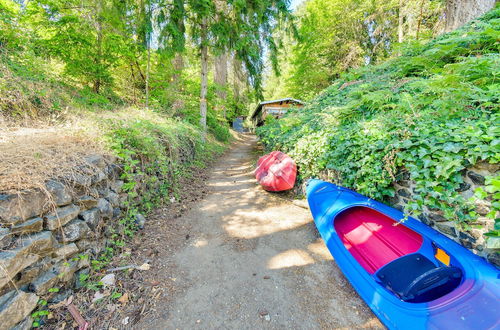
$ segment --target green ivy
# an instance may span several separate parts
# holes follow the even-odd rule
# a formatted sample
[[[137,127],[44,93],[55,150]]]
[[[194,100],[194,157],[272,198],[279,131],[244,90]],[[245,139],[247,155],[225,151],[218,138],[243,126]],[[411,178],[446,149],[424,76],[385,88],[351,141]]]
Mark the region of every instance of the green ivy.
[[[457,191],[463,179],[461,172],[479,162],[500,163],[500,133],[499,94],[500,61],[498,35],[500,28],[500,8],[458,30],[440,37],[426,44],[407,44],[403,55],[376,66],[369,66],[346,73],[303,109],[291,111],[282,119],[270,122],[256,131],[268,149],[280,149],[290,154],[298,164],[301,178],[315,177],[326,174],[329,179],[373,198],[386,201],[395,194],[393,183],[407,176],[415,183],[412,200],[406,207],[407,213],[417,216],[427,207],[441,210],[446,218],[465,226],[479,217],[473,210],[473,201],[466,199]],[[498,192],[492,187],[482,199],[493,200],[493,208],[498,211]],[[488,216],[495,217],[495,211]]]

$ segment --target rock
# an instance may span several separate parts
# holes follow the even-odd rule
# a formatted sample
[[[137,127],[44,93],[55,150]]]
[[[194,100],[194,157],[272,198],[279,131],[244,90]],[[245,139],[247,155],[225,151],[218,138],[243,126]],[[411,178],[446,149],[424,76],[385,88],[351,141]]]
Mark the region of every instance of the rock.
[[[479,162],[474,165],[474,168],[492,173],[495,173],[499,171],[500,169],[500,165],[498,164],[493,164],[483,161]]]
[[[45,258],[34,263],[15,276],[15,286],[11,285],[13,283],[9,283],[9,285],[12,289],[21,287],[30,283],[42,273],[46,271],[53,266],[51,262],[51,257],[45,257]]]
[[[102,218],[108,220],[112,218],[113,212],[113,208],[111,204],[106,199],[102,198],[101,197],[98,201],[98,205],[97,206],[100,211]]]
[[[391,197],[390,198],[389,196],[387,200],[390,205],[395,205],[399,203],[399,199],[397,195]]]
[[[480,215],[484,216],[488,214],[491,210],[491,203],[488,202],[483,200],[476,200],[475,203],[475,211]]]
[[[490,249],[500,249],[500,237],[488,237],[487,241],[486,242],[486,247]]]
[[[436,224],[436,228],[441,232],[445,234],[453,237],[457,237],[457,234],[456,229],[453,222],[447,222],[445,223],[440,223]]]
[[[74,291],[70,289],[60,292],[59,292],[53,297],[48,300],[49,303],[56,304],[64,301],[72,295],[74,294]]]
[[[114,177],[119,177],[122,171],[122,169],[119,165],[115,163],[112,163],[105,167],[104,171],[107,176],[111,178]]]
[[[96,240],[84,239],[77,242],[76,243],[80,251],[86,251],[95,255],[96,255],[103,251],[104,249],[105,242],[100,240]]]
[[[402,197],[409,198],[411,197],[411,194],[409,190],[404,188],[397,190],[397,194]]]
[[[39,260],[39,256],[35,254],[25,254],[15,250],[13,251],[4,251],[0,252],[0,269],[3,269],[0,273],[0,288],[2,288],[10,282],[18,273],[34,263]]]
[[[483,235],[484,231],[480,229],[474,228],[472,228],[469,232],[470,235],[476,240],[478,240],[483,237]]]
[[[11,230],[13,234],[21,235],[26,234],[37,232],[40,232],[43,228],[43,219],[39,217],[28,220],[28,221],[19,224],[12,227]]]
[[[24,319],[24,320],[20,322],[11,329],[12,330],[27,330],[32,329],[33,319],[31,316],[29,316]]]
[[[85,238],[89,237],[91,232],[89,226],[84,221],[75,219],[65,226],[64,226],[61,234],[60,231],[57,235],[58,240],[62,242],[73,242]]]
[[[37,191],[32,191],[22,192],[18,194],[8,194],[10,195],[0,194],[0,223],[9,224],[16,224],[24,220],[38,216],[42,214],[47,201],[47,196],[41,191],[35,190]]]
[[[464,240],[471,243],[475,243],[476,241],[476,239],[472,236],[467,233],[460,231],[458,235],[460,236],[458,236],[460,240]]]
[[[79,205],[82,210],[90,209],[98,206],[98,199],[91,196],[86,195],[80,197],[76,200],[76,204]]]
[[[0,250],[2,250],[9,246],[12,242],[13,239],[11,231],[7,228],[0,228]]]
[[[80,207],[73,204],[57,209],[54,213],[45,217],[46,223],[46,228],[50,230],[54,230],[63,226],[69,222],[77,216],[80,211]]]
[[[126,318],[125,316],[125,318],[121,320],[121,324],[124,325],[128,325],[129,323],[129,318],[131,318],[127,316]]]
[[[395,205],[393,207],[398,210],[402,212],[404,212],[404,206],[403,206],[399,204]]]
[[[141,229],[143,229],[146,222],[146,218],[142,215],[143,214],[137,213],[135,217],[135,224]]]
[[[500,253],[498,252],[492,252],[487,255],[487,260],[492,264],[500,268]]]
[[[98,193],[100,197],[105,198],[106,198],[107,195],[112,192],[110,188],[109,188],[107,184],[100,184],[96,187],[98,192]]]
[[[101,278],[100,282],[105,286],[114,286],[115,284],[116,279],[115,278],[115,274],[108,274]]]
[[[30,284],[30,289],[38,295],[42,295],[48,292],[52,288],[56,287],[57,283],[62,282],[67,282],[71,280],[73,276],[77,269],[77,261],[70,260],[66,262],[61,262],[52,267],[51,269],[45,272],[36,279]]]
[[[71,244],[64,245],[56,249],[54,253],[54,256],[58,258],[66,258],[75,254],[79,252],[79,250],[76,244],[74,243],[69,243]]]
[[[474,183],[478,185],[484,185],[485,183],[485,177],[480,174],[477,173],[473,171],[469,171],[468,170],[467,175],[472,181]]]
[[[400,186],[408,188],[410,188],[411,184],[411,182],[407,180],[402,180],[397,182]]]
[[[75,288],[78,289],[82,288],[85,284],[88,277],[90,273],[90,269],[83,269],[81,270],[76,272],[75,275]]]
[[[113,207],[115,207],[119,205],[119,195],[111,191],[110,191],[106,197],[106,199],[110,202]]]
[[[50,270],[42,274],[32,282],[29,286],[30,290],[34,292],[38,295],[42,295],[46,293],[47,293],[50,288],[54,288],[59,280],[58,275],[53,269]]]
[[[42,256],[53,249],[54,245],[54,239],[51,232],[46,231],[19,239],[16,243],[17,248],[10,250],[0,252],[0,273],[0,289],[8,283],[21,271],[38,261]]]
[[[472,224],[482,226],[487,231],[493,230],[495,221],[492,219],[485,217],[478,217],[478,219]]]
[[[433,225],[434,227],[434,222],[429,219],[427,214],[422,214],[418,216],[418,219],[423,223],[427,225],[432,227]]]
[[[466,190],[462,192],[460,192],[460,194],[463,198],[467,200],[474,196],[474,191],[470,189],[468,190]]]
[[[58,181],[52,180],[50,180],[46,182],[46,188],[50,193],[51,194],[55,204],[58,206],[62,206],[71,203],[72,199],[71,190],[62,183]]]
[[[119,195],[119,203],[121,206],[125,205],[125,204],[128,199],[128,194],[126,193],[122,193],[120,194]]]
[[[92,184],[92,180],[90,175],[83,173],[79,172],[76,172],[65,178],[75,186],[76,187],[83,188],[87,188]]]
[[[90,229],[94,230],[98,227],[101,220],[100,211],[98,208],[92,208],[92,209],[79,213],[79,217],[85,221],[90,228]]]
[[[448,220],[442,216],[442,215],[438,213],[432,212],[433,213],[429,213],[428,216],[430,219],[436,222],[445,222]]]
[[[120,180],[114,180],[110,182],[110,187],[113,191],[114,192],[118,194],[120,193],[124,184],[124,181]]]
[[[92,175],[91,180],[92,184],[95,184],[101,182],[107,178],[106,174],[102,171],[100,170],[96,170],[94,174]]]
[[[68,260],[70,261],[62,262],[60,263],[55,266],[55,268],[58,274],[59,279],[63,282],[67,282],[71,281],[74,275],[78,268],[78,261],[76,260]]]
[[[466,182],[462,182],[456,190],[458,192],[463,192],[471,188],[471,185],[470,184]]]
[[[25,249],[30,253],[35,253],[42,254],[49,251],[53,250],[55,242],[52,233],[49,231],[45,231],[29,236],[23,237],[19,239],[17,245]]]
[[[78,269],[87,268],[91,266],[90,258],[86,255],[82,257],[81,257],[78,262],[78,266],[77,267]]]
[[[13,290],[8,293],[0,297],[0,321],[0,330],[8,330],[12,328],[30,315],[37,305],[39,298],[35,294],[22,291]]]
[[[471,250],[475,247],[474,246],[470,241],[462,239],[459,240],[461,245],[470,250]]]
[[[106,161],[102,155],[97,154],[93,154],[85,157],[84,158],[86,162],[90,165],[94,167],[100,168],[102,169],[106,167]]]
[[[116,219],[115,220],[120,218],[122,213],[121,209],[118,207],[117,207],[113,209],[113,215],[112,219]]]

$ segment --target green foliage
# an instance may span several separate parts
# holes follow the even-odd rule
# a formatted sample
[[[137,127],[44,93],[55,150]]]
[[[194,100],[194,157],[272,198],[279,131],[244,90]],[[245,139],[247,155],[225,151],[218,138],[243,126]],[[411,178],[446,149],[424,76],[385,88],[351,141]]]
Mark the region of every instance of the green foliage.
[[[277,84],[281,93],[273,98],[289,96],[308,100],[327,87],[344,72],[351,68],[357,68],[367,64],[378,63],[394,53],[399,48],[398,31],[405,42],[419,38],[428,38],[437,33],[443,22],[443,1],[431,1],[409,0],[405,1],[389,0],[309,0],[298,10],[299,42],[284,38],[285,50],[281,55],[281,61],[285,63],[283,77],[272,77],[271,82],[266,84],[266,89],[273,91],[277,88],[269,83]]]
[[[408,46],[403,55],[376,66],[369,66],[346,73],[303,109],[291,112],[283,118],[258,129],[258,133],[269,149],[282,149],[296,159],[302,179],[326,174],[329,179],[376,199],[385,200],[394,195],[392,183],[407,175],[415,182],[414,197],[405,210],[414,215],[420,214],[425,206],[443,211],[446,218],[465,225],[477,218],[471,201],[465,200],[457,191],[462,181],[461,171],[479,162],[500,163],[499,71],[500,63],[497,38],[500,25],[500,8],[460,29],[427,43]],[[499,196],[490,186],[488,194]],[[491,185],[497,181],[490,179]]]
[[[201,161],[205,162],[221,151],[222,147],[213,142],[207,142],[203,143],[201,133],[193,126],[176,120],[159,118],[153,121],[148,119],[131,121],[125,120],[112,120],[106,123],[108,127],[107,141],[114,153],[120,158],[123,165],[121,177],[125,183],[122,189],[129,195],[126,203],[127,213],[121,222],[122,227],[119,234],[131,235],[135,228],[135,217],[138,212],[147,213],[160,203],[173,197],[179,188],[178,183],[180,176],[188,175],[190,167]],[[224,138],[225,130],[221,129],[218,133],[220,139]],[[120,240],[115,240],[115,246],[120,247]]]
[[[175,0],[172,6],[164,0],[137,1],[94,0],[78,1],[47,0],[31,1],[22,6],[13,0],[0,0],[0,78],[0,93],[6,97],[0,98],[0,110],[9,117],[24,118],[52,117],[61,122],[67,111],[80,110],[114,109],[118,106],[144,104],[147,80],[149,88],[149,107],[168,116],[180,117],[198,125],[193,119],[199,118],[200,66],[196,41],[186,37],[195,30],[186,28],[187,12],[187,1]],[[249,93],[242,88],[237,102],[232,95],[233,90],[227,86],[227,100],[220,100],[214,92],[214,83],[209,81],[208,109],[223,104],[227,112],[229,121],[244,110],[242,102]],[[224,139],[228,136],[227,123],[217,120],[210,129]],[[179,68],[174,68],[172,61],[175,56],[182,58],[184,64]],[[222,47],[215,38],[214,43],[213,56]],[[147,50],[148,42],[157,45],[158,49]],[[212,109],[210,115],[217,119],[222,115]],[[249,80],[242,79],[241,84],[247,84]],[[152,35],[153,28],[159,32]],[[193,40],[193,44],[185,41]]]

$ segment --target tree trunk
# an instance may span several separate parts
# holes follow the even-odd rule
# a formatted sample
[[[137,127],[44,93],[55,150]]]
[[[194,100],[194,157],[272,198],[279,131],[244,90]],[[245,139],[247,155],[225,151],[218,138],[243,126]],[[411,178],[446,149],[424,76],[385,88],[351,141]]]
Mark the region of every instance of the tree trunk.
[[[177,53],[172,61],[172,64],[174,69],[174,73],[172,77],[172,85],[173,89],[176,93],[180,94],[182,88],[180,87],[182,72],[184,68],[184,61],[182,53]],[[175,114],[180,108],[181,110],[184,106],[184,101],[180,98],[176,98],[172,104],[172,108]]]
[[[97,3],[96,28],[97,35],[96,40],[96,49],[97,51],[95,59],[95,63],[97,68],[98,68],[98,72],[97,77],[94,77],[93,90],[95,93],[99,94],[101,85],[101,81],[102,67],[101,63],[102,59],[102,44],[103,36],[102,21],[101,23],[102,17],[101,18],[102,10],[102,1],[98,1]]]
[[[416,39],[419,40],[420,29],[423,16],[423,11],[424,1],[426,0],[422,0],[420,6],[419,16],[418,19],[416,35]]]
[[[225,88],[227,84],[227,60],[228,58],[227,53],[224,52],[216,57],[215,60],[214,83],[215,82],[217,88],[216,93],[218,97],[222,102],[221,109],[222,107],[223,117],[226,118],[226,108],[224,103],[227,97]]]
[[[445,15],[446,17],[445,32],[448,32],[458,28],[465,24],[471,20],[476,18],[480,16],[488,11],[493,8],[495,4],[495,0],[447,0],[446,4]]]
[[[208,75],[208,51],[206,25],[206,18],[203,18],[203,22],[201,26],[201,81],[200,104],[200,124],[203,130],[202,136],[203,142],[206,138],[207,124],[207,101]]]
[[[240,87],[242,83],[242,79],[241,68],[242,64],[240,60],[236,57],[236,54],[234,54],[233,59],[233,92],[235,101],[237,104],[240,100]]]
[[[149,88],[150,82],[151,50],[151,32],[148,28],[145,35],[146,39],[147,57],[146,79],[145,85],[146,99],[146,109],[149,109]],[[151,16],[151,1],[149,1],[148,5],[146,19],[147,17],[148,23],[148,27],[149,25],[152,17]]]
[[[398,29],[398,43],[402,43],[403,41],[403,27],[404,21],[403,6],[404,8],[403,0],[399,0],[399,6]]]
[[[149,109],[149,90],[150,72],[150,68],[151,52],[149,38],[148,36],[147,45],[147,60],[146,79],[145,87],[146,97],[146,109]]]
[[[179,85],[181,76],[184,68],[184,60],[182,54],[183,53],[176,53],[174,59],[172,60],[172,64],[174,69],[174,73],[172,77],[174,86],[175,85]]]

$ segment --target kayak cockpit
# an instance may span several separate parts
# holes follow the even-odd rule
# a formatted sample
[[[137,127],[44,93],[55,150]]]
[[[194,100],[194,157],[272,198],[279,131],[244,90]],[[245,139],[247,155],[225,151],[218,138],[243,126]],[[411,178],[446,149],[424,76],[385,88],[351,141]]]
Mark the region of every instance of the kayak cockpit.
[[[352,255],[368,273],[373,274],[383,266],[398,258],[408,254],[417,252],[423,244],[423,237],[418,233],[404,226],[396,225],[398,223],[391,218],[377,211],[367,207],[357,206],[348,209],[339,214],[336,218],[334,224],[335,230],[345,246]]]
[[[444,265],[435,259],[433,252],[435,249],[422,249],[424,238],[418,233],[380,212],[368,207],[360,206],[354,206],[343,211],[334,219],[334,226],[337,234],[346,248],[358,263],[382,286],[403,301],[415,303],[432,301],[445,295],[452,291],[460,285],[463,275],[461,269],[452,265]]]

